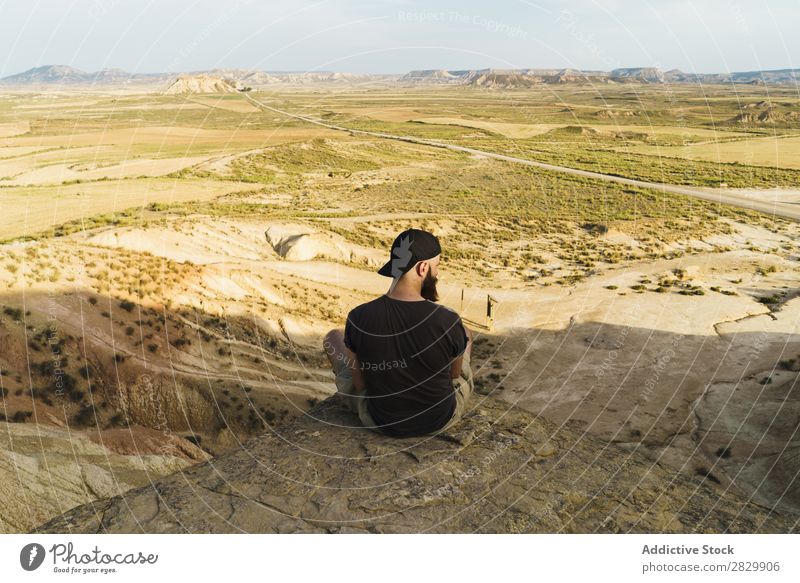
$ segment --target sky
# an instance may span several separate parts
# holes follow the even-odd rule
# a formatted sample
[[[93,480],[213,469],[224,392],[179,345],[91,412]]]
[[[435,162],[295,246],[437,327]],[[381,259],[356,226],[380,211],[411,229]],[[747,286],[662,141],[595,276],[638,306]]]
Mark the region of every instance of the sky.
[[[701,73],[800,68],[800,0],[383,0],[0,0],[0,77],[41,65],[60,64],[90,71],[113,67],[139,73],[227,68],[336,71],[360,73],[402,73],[417,69],[531,68],[569,68],[609,70],[622,67],[652,66]]]

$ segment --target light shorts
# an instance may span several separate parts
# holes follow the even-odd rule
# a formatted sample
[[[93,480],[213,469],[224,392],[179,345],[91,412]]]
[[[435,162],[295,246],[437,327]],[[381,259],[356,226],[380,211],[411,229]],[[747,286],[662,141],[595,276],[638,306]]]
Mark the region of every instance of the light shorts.
[[[352,398],[347,398],[346,401],[351,410],[357,414],[363,426],[376,431],[381,432],[368,410],[366,398],[362,398],[367,393],[355,389],[350,368],[343,364],[337,364],[335,371],[335,382],[338,393]],[[453,416],[444,427],[436,431],[440,431],[448,429],[461,419],[466,411],[467,404],[474,390],[474,381],[470,365],[470,354],[465,352],[463,357],[461,375],[452,381],[456,399],[456,404]]]

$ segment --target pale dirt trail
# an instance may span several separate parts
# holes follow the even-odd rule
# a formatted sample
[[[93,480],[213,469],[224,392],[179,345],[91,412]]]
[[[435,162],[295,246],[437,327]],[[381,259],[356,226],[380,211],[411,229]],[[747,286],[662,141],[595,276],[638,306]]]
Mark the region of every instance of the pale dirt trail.
[[[800,220],[800,206],[774,201],[765,201],[754,198],[760,192],[756,189],[740,193],[733,193],[715,189],[685,186],[645,181],[627,178],[536,161],[430,140],[407,136],[353,129],[325,122],[312,118],[288,112],[265,104],[246,94],[245,99],[262,108],[286,116],[330,129],[347,132],[354,135],[361,135],[401,141],[456,151],[578,176],[684,195],[722,204],[726,204],[794,220]]]

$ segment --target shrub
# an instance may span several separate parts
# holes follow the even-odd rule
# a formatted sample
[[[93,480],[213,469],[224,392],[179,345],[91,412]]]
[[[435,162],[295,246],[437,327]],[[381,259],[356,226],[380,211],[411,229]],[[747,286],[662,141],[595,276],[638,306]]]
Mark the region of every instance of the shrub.
[[[77,383],[75,378],[68,374],[64,373],[58,377],[58,376],[53,379],[52,386],[54,389],[58,389],[57,384],[60,380],[63,390],[69,393],[75,391],[77,387]]]
[[[717,457],[719,457],[725,459],[729,458],[731,454],[731,448],[727,446],[725,446],[717,449],[715,453]]]
[[[3,310],[3,313],[9,316],[16,321],[20,321],[24,312],[18,308],[14,308],[6,306]]]
[[[32,411],[16,411],[12,417],[12,422],[19,423],[23,423],[32,416]]]
[[[73,424],[81,426],[86,426],[94,423],[95,419],[94,410],[92,406],[87,405],[81,408],[78,413],[73,416]]]

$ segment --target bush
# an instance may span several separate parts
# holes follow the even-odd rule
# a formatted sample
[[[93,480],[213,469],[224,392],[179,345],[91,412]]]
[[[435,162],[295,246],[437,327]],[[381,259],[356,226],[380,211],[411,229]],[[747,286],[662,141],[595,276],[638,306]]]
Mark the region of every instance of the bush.
[[[94,423],[95,419],[94,410],[92,406],[87,405],[81,408],[79,412],[73,416],[73,424],[80,426],[86,426]]]
[[[19,423],[23,423],[32,416],[32,411],[16,411],[12,417],[12,422]]]
[[[9,316],[16,321],[20,321],[24,312],[18,308],[13,308],[6,306],[3,310],[4,314]]]
[[[51,385],[54,389],[58,389],[57,384],[60,379],[62,385],[61,389],[69,393],[75,391],[77,387],[77,383],[75,378],[70,375],[65,373],[59,377],[55,377]]]

